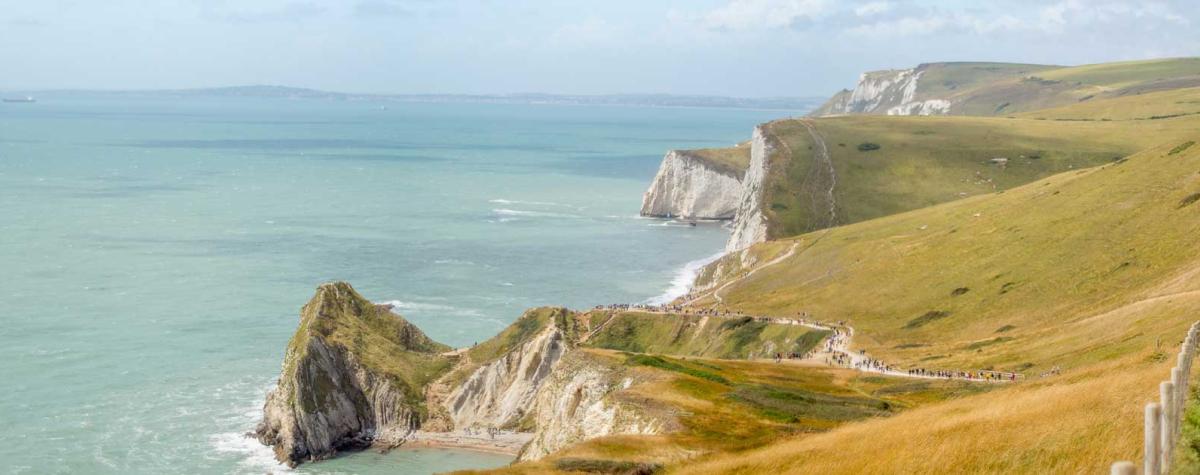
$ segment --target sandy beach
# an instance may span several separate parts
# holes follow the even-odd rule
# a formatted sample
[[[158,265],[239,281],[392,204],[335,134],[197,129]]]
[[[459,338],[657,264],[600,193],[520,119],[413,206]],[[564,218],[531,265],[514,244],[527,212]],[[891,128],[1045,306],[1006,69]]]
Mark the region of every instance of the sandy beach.
[[[448,432],[438,432],[416,431],[399,447],[403,448],[424,447],[449,448],[474,450],[505,454],[516,456],[524,445],[534,436],[530,433],[520,433],[509,431],[502,431],[491,437],[486,430],[471,431],[470,433],[460,430]]]

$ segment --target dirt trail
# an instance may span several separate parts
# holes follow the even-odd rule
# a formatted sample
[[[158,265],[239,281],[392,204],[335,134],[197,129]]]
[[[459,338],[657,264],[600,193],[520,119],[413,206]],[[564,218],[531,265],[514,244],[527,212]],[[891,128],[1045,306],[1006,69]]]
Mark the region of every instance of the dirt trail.
[[[718,303],[723,303],[723,300],[719,293],[730,285],[741,281],[753,275],[761,269],[775,265],[785,260],[793,255],[799,243],[793,243],[787,252],[767,262],[760,266],[755,267],[745,274],[722,285],[718,288],[712,291],[711,294]],[[684,304],[687,305],[705,296],[701,295]]]
[[[754,317],[774,324],[797,325],[819,330],[833,332],[830,336],[820,342],[818,348],[812,355],[799,361],[810,364],[851,368],[859,371],[897,377],[919,379],[936,379],[1002,383],[1014,381],[1009,377],[1014,373],[992,372],[993,378],[982,377],[983,372],[976,370],[967,371],[947,370],[939,374],[928,374],[910,373],[874,359],[864,353],[850,351],[851,340],[855,332],[853,328],[843,324],[836,326],[816,322],[805,319],[794,319],[774,317]],[[687,313],[642,308],[636,311],[667,316],[679,315]],[[845,360],[842,364],[830,363],[831,357],[840,356]],[[738,314],[728,317],[743,317],[747,316]],[[1017,374],[1016,379],[1023,378]]]
[[[821,196],[814,196],[810,204],[813,208],[814,217],[824,215],[825,219],[823,222],[815,222],[810,225],[811,230],[831,228],[837,224],[837,212],[836,201],[834,192],[837,184],[837,175],[826,143],[811,118],[798,120],[807,130],[813,141],[813,150],[814,166],[805,179],[806,183],[812,180],[812,185],[817,187],[816,191]],[[787,148],[785,142],[783,147]],[[788,153],[792,154],[789,148]]]

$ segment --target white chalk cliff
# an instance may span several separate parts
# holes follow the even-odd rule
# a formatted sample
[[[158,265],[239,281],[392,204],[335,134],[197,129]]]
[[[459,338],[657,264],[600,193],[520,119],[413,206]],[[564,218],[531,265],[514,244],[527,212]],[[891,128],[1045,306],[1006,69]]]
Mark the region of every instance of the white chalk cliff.
[[[742,181],[742,187],[736,211],[731,235],[726,245],[726,252],[732,252],[744,249],[756,243],[765,241],[767,237],[767,222],[762,210],[764,186],[769,162],[768,157],[774,150],[762,125],[754,128],[751,144],[751,156],[749,165]]]
[[[816,115],[867,114],[906,115],[940,115],[949,113],[952,105],[949,100],[942,98],[920,98],[918,87],[920,79],[924,72],[921,67],[911,69],[876,71],[862,74],[853,90],[841,92],[814,113]]]
[[[640,214],[644,216],[692,219],[733,219],[741,193],[740,176],[735,172],[714,167],[702,159],[685,151],[672,150],[666,154],[650,187],[644,195]]]
[[[644,196],[641,212],[642,216],[700,219],[731,219],[733,231],[726,247],[726,251],[736,251],[765,240],[767,235],[766,221],[761,209],[763,185],[766,176],[767,156],[772,150],[768,143],[762,126],[755,128],[750,148],[750,161],[747,169],[739,173],[717,167],[685,151],[671,151],[665,156],[657,174]]]

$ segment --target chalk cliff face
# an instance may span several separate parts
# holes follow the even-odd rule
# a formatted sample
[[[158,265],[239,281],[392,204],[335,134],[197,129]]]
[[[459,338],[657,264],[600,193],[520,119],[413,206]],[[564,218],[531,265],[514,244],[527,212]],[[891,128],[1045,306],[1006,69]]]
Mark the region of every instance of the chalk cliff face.
[[[419,425],[424,411],[415,395],[420,393],[413,386],[419,385],[425,376],[442,370],[446,365],[435,354],[447,348],[434,342],[402,318],[364,299],[345,283],[323,284],[302,311],[300,328],[289,344],[278,385],[266,398],[263,420],[255,431],[261,443],[272,446],[279,461],[290,465],[331,457],[340,450],[365,447],[374,443],[396,443]],[[387,361],[376,360],[367,345],[391,354]]]
[[[568,446],[589,439],[616,434],[662,434],[668,422],[649,415],[642,409],[619,400],[617,392],[630,386],[634,382],[613,368],[593,361],[584,351],[574,351],[560,363],[562,370],[553,372],[538,394],[533,408],[537,432],[517,458],[521,461],[536,460]]]
[[[555,324],[551,323],[532,339],[496,360],[481,366],[461,385],[452,391],[446,405],[456,428],[513,428],[526,416],[538,391],[568,348],[562,332]]]
[[[950,113],[951,101],[940,98],[919,98],[918,83],[924,71],[920,67],[912,69],[877,71],[862,74],[854,90],[841,92],[812,114],[814,115],[867,114],[908,115],[934,115]]]
[[[765,241],[767,234],[767,223],[762,210],[763,191],[769,162],[768,158],[774,149],[763,126],[758,126],[754,129],[751,145],[751,154],[750,163],[742,182],[742,187],[734,220],[732,233],[726,245],[726,252],[732,252],[744,249],[756,243]]]
[[[733,219],[741,192],[740,178],[736,172],[720,169],[685,151],[672,150],[666,154],[650,187],[643,197],[641,216],[672,217],[690,219]]]

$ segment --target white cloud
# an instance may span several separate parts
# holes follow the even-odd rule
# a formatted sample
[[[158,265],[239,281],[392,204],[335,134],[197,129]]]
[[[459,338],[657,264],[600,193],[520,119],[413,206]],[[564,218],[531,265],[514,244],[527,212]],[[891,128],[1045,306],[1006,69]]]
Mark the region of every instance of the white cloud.
[[[855,15],[862,17],[873,16],[888,12],[892,9],[892,4],[885,1],[874,1],[856,7],[854,10]]]
[[[803,20],[814,20],[824,15],[829,9],[829,2],[825,0],[732,0],[730,3],[707,12],[700,19],[701,25],[708,29],[736,31],[754,29],[773,29],[789,27]]]
[[[1114,23],[1135,20],[1142,23],[1163,22],[1186,26],[1190,23],[1186,17],[1176,11],[1170,4],[1161,2],[1119,1],[1098,1],[1064,0],[1044,7],[1039,11],[1037,25],[1039,29],[1052,33],[1059,33],[1072,26],[1077,27],[1101,23]]]
[[[945,32],[962,32],[980,34],[985,34],[1001,31],[1013,31],[1025,28],[1025,22],[1018,18],[1007,14],[980,16],[971,13],[952,11],[928,11],[923,14],[869,22],[847,28],[846,32],[853,35],[882,37],[887,36],[900,37],[909,36],[930,35]]]

